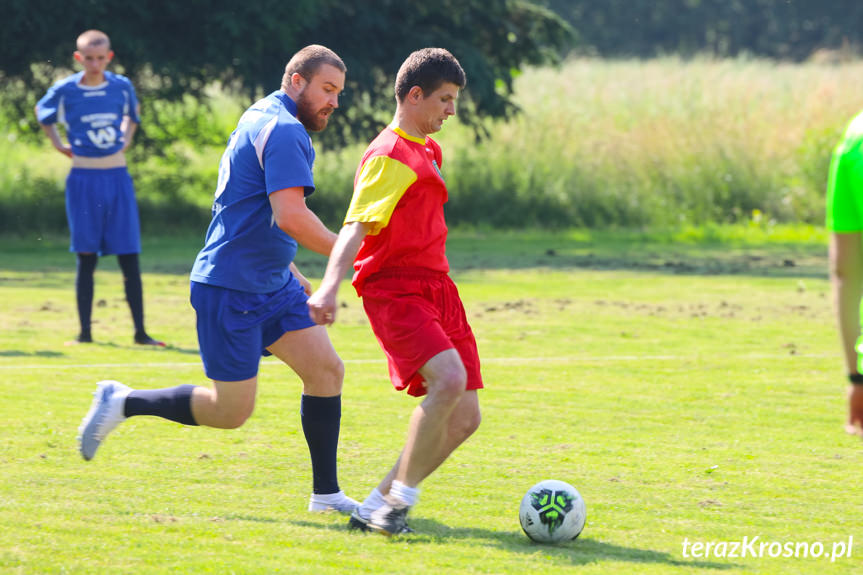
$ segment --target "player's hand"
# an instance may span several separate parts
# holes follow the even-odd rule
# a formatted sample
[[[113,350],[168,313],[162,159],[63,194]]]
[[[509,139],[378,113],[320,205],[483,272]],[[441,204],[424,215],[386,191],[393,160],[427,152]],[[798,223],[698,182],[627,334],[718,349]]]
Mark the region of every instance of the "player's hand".
[[[55,146],[55,149],[66,156],[72,159],[73,155],[73,154],[72,150],[70,146],[61,145],[59,146]]]
[[[309,280],[304,276],[302,274],[296,273],[295,276],[303,288],[304,292],[308,296],[312,295],[312,286]]]
[[[291,272],[298,281],[302,287],[306,295],[308,296],[312,295],[312,286],[310,281],[301,273],[299,271],[293,262],[292,262],[289,268]]]
[[[330,325],[334,323],[336,315],[336,296],[334,292],[332,295],[319,290],[310,296],[307,302],[309,309],[310,316],[315,323],[322,325]]]

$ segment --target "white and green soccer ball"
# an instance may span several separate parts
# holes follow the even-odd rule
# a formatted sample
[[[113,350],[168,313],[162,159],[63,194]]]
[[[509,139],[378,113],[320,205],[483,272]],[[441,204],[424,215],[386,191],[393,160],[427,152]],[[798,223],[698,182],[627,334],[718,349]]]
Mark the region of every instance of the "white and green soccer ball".
[[[543,543],[551,543],[575,540],[584,528],[586,517],[586,509],[584,500],[576,489],[567,483],[557,480],[544,480],[531,487],[521,501],[519,517],[522,528],[532,540]]]

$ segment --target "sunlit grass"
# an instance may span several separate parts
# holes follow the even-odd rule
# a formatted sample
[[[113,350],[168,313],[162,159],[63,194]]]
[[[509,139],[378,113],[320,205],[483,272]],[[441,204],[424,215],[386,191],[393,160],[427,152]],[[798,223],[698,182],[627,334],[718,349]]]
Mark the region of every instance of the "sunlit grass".
[[[683,541],[740,542],[745,536],[769,542],[833,543],[861,539],[863,495],[848,484],[861,463],[861,442],[843,433],[844,383],[830,308],[822,238],[804,228],[714,227],[712,239],[695,233],[579,230],[556,233],[455,233],[449,246],[453,272],[478,341],[487,389],[481,392],[484,421],[477,434],[426,482],[410,521],[420,534],[399,540],[347,532],[342,516],[308,514],[305,509],[310,485],[308,457],[299,422],[300,381],[276,360],[263,361],[256,412],[240,430],[189,428],[152,418],[132,418],[111,435],[93,461],[83,462],[75,449],[76,426],[88,406],[95,381],[111,377],[140,388],[204,383],[188,296],[188,266],[201,240],[146,239],[142,260],[149,330],[172,345],[165,350],[134,347],[119,271],[107,257],[97,271],[94,345],[63,346],[74,333],[74,260],[61,241],[0,241],[0,398],[6,423],[0,439],[0,570],[4,573],[370,573],[515,574],[544,572],[686,574],[853,573],[860,549],[843,558],[684,558]],[[345,283],[337,322],[328,332],[346,365],[340,459],[342,488],[362,498],[396,458],[414,401],[390,390],[382,356],[357,299]],[[553,546],[532,544],[519,530],[517,505],[528,486],[549,476],[575,484],[587,501],[587,527],[577,542]],[[319,279],[320,260],[301,251],[300,267]],[[812,262],[788,268],[781,263],[803,252]],[[703,273],[710,261],[723,263],[714,273]]]

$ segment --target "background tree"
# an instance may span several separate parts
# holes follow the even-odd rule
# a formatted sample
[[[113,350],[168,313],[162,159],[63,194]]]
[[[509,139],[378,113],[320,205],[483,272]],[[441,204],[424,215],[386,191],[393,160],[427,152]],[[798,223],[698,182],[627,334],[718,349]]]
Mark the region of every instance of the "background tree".
[[[140,142],[146,145],[181,137],[207,143],[224,140],[225,135],[208,130],[199,107],[205,88],[215,82],[246,92],[250,99],[277,88],[288,56],[304,45],[317,42],[332,48],[344,58],[349,69],[345,111],[337,129],[322,133],[325,145],[368,138],[379,129],[392,109],[391,86],[399,64],[411,50],[431,45],[446,47],[460,59],[470,79],[465,117],[469,122],[485,115],[499,116],[511,111],[512,80],[520,66],[553,61],[572,44],[571,28],[550,10],[527,0],[443,0],[433,3],[416,0],[311,0],[238,2],[225,0],[150,0],[138,3],[98,2],[91,0],[6,0],[0,32],[0,89],[4,94],[0,115],[24,133],[38,134],[32,112],[33,104],[55,78],[71,69],[75,37],[86,28],[100,28],[109,34],[117,54],[115,68],[130,76],[139,91],[147,120],[142,127]],[[158,121],[166,109],[158,103],[186,99],[188,106],[179,109],[186,119],[173,117],[170,123]]]
[[[697,53],[707,53],[722,57],[735,56],[746,53],[766,57],[802,61],[819,49],[848,46],[859,49],[863,40],[863,2],[855,0],[606,0],[599,2],[588,0],[546,0],[546,5],[561,15],[580,33],[581,49],[590,50],[602,56],[650,57],[663,54],[691,55]]]

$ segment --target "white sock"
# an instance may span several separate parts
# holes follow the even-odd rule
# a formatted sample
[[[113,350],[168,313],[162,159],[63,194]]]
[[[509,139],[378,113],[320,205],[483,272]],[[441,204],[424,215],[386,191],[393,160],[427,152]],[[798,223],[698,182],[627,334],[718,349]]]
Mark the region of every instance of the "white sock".
[[[339,492],[330,494],[312,494],[312,500],[313,500],[319,503],[328,504],[338,503],[345,498],[344,492],[340,490]]]
[[[363,518],[368,519],[373,511],[384,505],[385,503],[383,496],[376,487],[363,502],[358,509],[358,514]]]
[[[111,416],[122,421],[126,419],[125,414],[125,403],[131,389],[124,389],[121,391],[116,392],[110,397],[109,409]]]
[[[412,488],[399,481],[394,480],[391,486],[389,495],[390,495],[404,502],[409,506],[414,506],[418,499],[419,491],[419,487]]]

